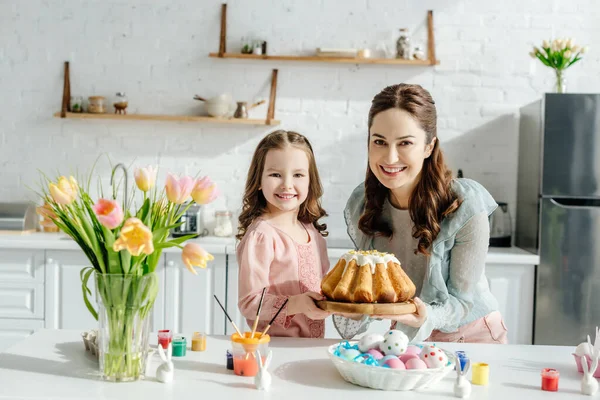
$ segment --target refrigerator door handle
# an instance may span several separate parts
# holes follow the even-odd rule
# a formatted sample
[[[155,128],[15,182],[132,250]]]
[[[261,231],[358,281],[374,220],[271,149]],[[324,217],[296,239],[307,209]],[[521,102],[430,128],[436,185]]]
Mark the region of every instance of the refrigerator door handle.
[[[575,209],[591,209],[600,208],[600,199],[592,199],[570,198],[549,198],[550,202],[554,205],[562,208]]]

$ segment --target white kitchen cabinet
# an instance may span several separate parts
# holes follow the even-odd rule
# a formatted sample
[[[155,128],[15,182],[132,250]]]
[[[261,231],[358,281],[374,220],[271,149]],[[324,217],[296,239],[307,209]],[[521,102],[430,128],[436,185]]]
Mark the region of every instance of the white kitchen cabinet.
[[[238,288],[239,266],[236,260],[235,252],[228,251],[227,260],[227,294],[226,303],[223,304],[226,308],[229,315],[237,326],[242,332],[250,330],[245,319],[241,313],[237,305],[238,301]],[[226,319],[226,334],[230,335],[235,332],[235,330],[230,322]],[[224,301],[220,299],[222,303]]]
[[[46,312],[45,327],[55,329],[75,329],[85,331],[97,328],[97,323],[85,305],[81,286],[80,271],[91,264],[81,249],[74,250],[46,250],[46,285],[45,308]],[[159,262],[156,270],[159,282],[159,288],[150,323],[152,331],[159,329],[163,325],[164,311],[164,255]],[[92,275],[88,282],[88,287],[92,292],[89,298],[93,306],[97,309],[95,295],[94,279]]]
[[[224,314],[214,299],[213,293],[221,300],[225,298],[226,284],[226,258],[224,254],[213,254],[214,260],[209,263],[206,269],[196,268],[197,276],[190,273],[182,262],[180,251],[166,254],[165,296],[165,323],[161,329],[170,329],[176,333],[182,333],[191,335],[194,331],[204,332],[208,334],[224,334]]]
[[[535,266],[531,265],[513,264],[486,264],[486,273],[492,294],[495,296],[499,304],[499,308],[508,331],[508,340],[510,344],[532,344],[534,301]]]

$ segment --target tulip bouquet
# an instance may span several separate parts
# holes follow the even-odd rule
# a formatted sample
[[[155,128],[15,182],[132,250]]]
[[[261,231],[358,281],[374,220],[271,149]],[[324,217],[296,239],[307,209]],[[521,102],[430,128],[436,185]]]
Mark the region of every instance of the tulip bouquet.
[[[144,197],[138,210],[129,209],[128,200],[136,194],[127,192],[127,173],[124,165],[120,164],[112,170],[111,183],[118,166],[125,170],[125,194],[121,203],[117,201],[114,186],[111,198],[106,198],[101,192],[100,199],[94,201],[89,194],[90,178],[85,188],[73,177],[60,176],[56,181],[47,178],[40,195],[47,205],[44,209],[45,216],[50,219],[79,245],[89,260],[90,266],[81,271],[83,298],[88,309],[99,322],[100,369],[105,379],[118,381],[135,380],[144,372],[148,341],[148,318],[158,291],[158,283],[155,271],[163,249],[171,247],[182,247],[182,261],[191,273],[196,274],[194,267],[204,268],[214,258],[196,243],[182,244],[194,235],[170,238],[170,230],[180,225],[179,219],[192,204],[190,197],[198,204],[210,204],[219,194],[214,183],[207,176],[197,179],[187,176],[179,177],[168,173],[165,187],[160,190],[156,188],[157,169],[152,167],[136,168],[134,175],[137,188]],[[92,273],[95,279],[97,312],[90,301],[91,292],[87,285]]]
[[[550,42],[544,40],[540,49],[534,46],[533,50],[530,53],[530,57],[538,59],[545,65],[555,70],[556,79],[556,92],[563,93],[567,90],[563,71],[582,59],[582,55],[587,52],[588,47],[582,47],[575,44],[573,39],[556,39]]]

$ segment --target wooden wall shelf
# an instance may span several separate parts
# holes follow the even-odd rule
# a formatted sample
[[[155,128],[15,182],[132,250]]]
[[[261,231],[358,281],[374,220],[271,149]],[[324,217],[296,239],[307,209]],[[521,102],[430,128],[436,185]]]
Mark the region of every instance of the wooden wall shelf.
[[[265,119],[232,118],[226,117],[219,118],[208,116],[165,115],[135,114],[117,114],[105,113],[101,114],[87,113],[76,113],[70,112],[70,64],[67,60],[64,64],[64,81],[61,111],[54,114],[54,117],[77,119],[99,119],[122,120],[168,121],[177,122],[197,122],[223,124],[244,125],[267,125],[272,126],[280,124],[280,121],[274,119],[275,115],[276,90],[277,86],[278,72],[277,68],[272,70],[271,81],[267,114]]]
[[[56,112],[53,117],[75,119],[94,119],[117,120],[135,120],[158,121],[185,122],[197,122],[221,124],[244,125],[279,125],[281,121],[275,120],[270,120],[268,124],[266,120],[260,119],[249,119],[227,118],[218,118],[207,116],[194,116],[172,115],[129,114],[115,114],[105,113],[101,114],[87,113],[75,113],[67,112],[64,117],[61,117],[61,112]]]
[[[236,53],[224,53],[222,56],[217,53],[210,53],[209,56],[213,58],[225,58],[240,59],[261,60],[284,61],[296,61],[313,62],[336,63],[359,64],[376,64],[399,65],[404,65],[427,66],[432,64],[429,60],[412,60],[398,59],[366,58],[346,58],[330,57],[308,56],[280,56],[260,55]],[[439,65],[439,61],[436,61],[436,65]]]
[[[219,53],[209,53],[209,57],[227,59],[261,60],[282,61],[319,62],[328,63],[365,64],[398,65],[432,66],[441,64],[435,55],[435,45],[433,21],[433,11],[429,10],[427,14],[428,56],[428,60],[410,60],[389,58],[350,58],[332,57],[310,56],[282,55],[261,55],[237,53],[227,53],[226,48],[227,14],[227,4],[222,4],[221,17],[221,25],[219,47]]]

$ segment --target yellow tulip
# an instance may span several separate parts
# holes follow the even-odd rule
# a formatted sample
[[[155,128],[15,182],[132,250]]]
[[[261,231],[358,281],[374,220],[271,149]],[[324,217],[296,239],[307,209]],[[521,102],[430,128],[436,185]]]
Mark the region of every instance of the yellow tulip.
[[[209,261],[215,260],[211,254],[207,252],[199,245],[195,243],[187,243],[182,252],[182,260],[184,264],[189,271],[195,275],[197,274],[193,267],[196,266],[202,268],[206,268],[208,260]]]
[[[49,188],[50,194],[55,202],[62,205],[67,205],[73,202],[77,196],[78,186],[77,182],[73,176],[70,176],[68,180],[65,176],[61,176],[56,184],[52,183],[49,184]]]
[[[198,204],[207,204],[215,200],[219,193],[219,192],[216,186],[209,177],[204,177],[199,179],[195,181],[194,187],[191,193],[193,200]]]
[[[154,252],[152,237],[152,233],[148,227],[147,228],[139,218],[131,217],[126,220],[124,225],[120,232],[120,236],[114,243],[113,250],[117,252],[124,249],[128,250],[133,256],[138,256],[143,253],[148,255]]]
[[[136,184],[139,189],[144,192],[148,192],[150,190],[155,186],[157,174],[157,169],[151,166],[143,168],[136,168],[134,171],[134,176]]]

